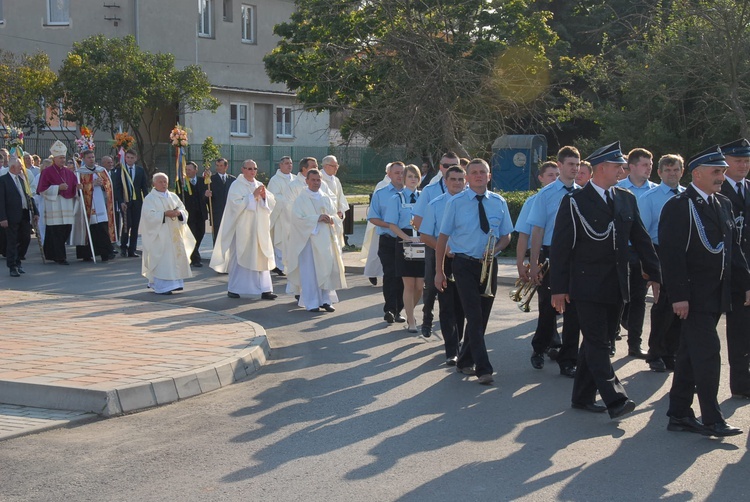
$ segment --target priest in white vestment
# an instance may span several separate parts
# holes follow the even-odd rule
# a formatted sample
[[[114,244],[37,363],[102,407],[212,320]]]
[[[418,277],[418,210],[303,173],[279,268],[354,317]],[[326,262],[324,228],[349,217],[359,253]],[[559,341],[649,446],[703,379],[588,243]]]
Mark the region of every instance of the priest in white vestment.
[[[328,155],[321,160],[322,167],[321,174],[321,178],[324,184],[326,184],[335,197],[333,201],[336,208],[338,216],[343,220],[350,207],[345,196],[342,185],[339,179],[336,175],[339,169],[339,165],[336,157],[332,155]],[[339,236],[339,240],[342,247],[346,244],[342,225],[341,233]]]
[[[184,286],[184,279],[192,277],[190,265],[190,255],[195,245],[195,240],[187,225],[188,217],[187,210],[178,196],[168,191],[168,176],[162,173],[156,173],[153,177],[153,189],[143,200],[140,229],[143,250],[142,255],[142,275],[148,279],[148,287],[158,294],[170,294],[174,291],[182,290]]]
[[[288,236],[289,228],[289,214],[288,207],[290,203],[291,192],[289,186],[294,179],[292,172],[293,164],[291,157],[285,156],[280,159],[279,164],[279,168],[270,180],[268,184],[268,189],[274,196],[276,204],[271,213],[271,232],[274,248],[276,267],[273,271],[280,275],[284,275],[285,268],[283,264],[284,253],[283,248]]]
[[[291,222],[291,208],[297,197],[307,189],[306,173],[311,169],[318,170],[318,164],[316,159],[311,157],[306,157],[300,160],[299,167],[299,172],[289,186],[289,201],[287,207],[287,219]],[[287,277],[287,281],[286,292],[299,297],[300,286],[294,278]],[[326,184],[322,184],[320,189],[321,193],[325,193],[333,200],[335,197]],[[291,235],[287,234],[287,245],[289,239]],[[284,266],[288,268],[288,261]]]
[[[322,183],[319,171],[315,169],[309,169],[306,178],[308,187],[300,194],[292,205],[291,231],[288,245],[287,276],[301,287],[298,305],[311,312],[319,312],[321,308],[329,312],[335,311],[331,304],[339,302],[335,289],[347,288],[341,254],[341,245],[338,239],[342,223],[332,199],[320,189]]]
[[[242,173],[230,187],[217,240],[213,250],[210,267],[220,273],[229,272],[227,295],[231,298],[238,298],[242,295],[261,295],[262,299],[273,300],[278,296],[273,293],[270,271],[276,267],[270,229],[270,216],[275,206],[275,196],[259,181],[255,179],[257,172],[257,164],[251,160],[243,162]]]

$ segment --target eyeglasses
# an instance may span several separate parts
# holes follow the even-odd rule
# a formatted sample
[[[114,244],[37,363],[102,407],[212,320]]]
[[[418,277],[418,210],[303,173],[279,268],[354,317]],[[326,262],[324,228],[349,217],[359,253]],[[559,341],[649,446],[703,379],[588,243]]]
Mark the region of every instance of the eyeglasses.
[[[446,169],[458,164],[454,163],[441,163],[441,166]]]
[[[257,166],[256,168],[252,168],[248,167],[249,168],[244,167],[241,169],[246,170],[256,171],[258,170]]]

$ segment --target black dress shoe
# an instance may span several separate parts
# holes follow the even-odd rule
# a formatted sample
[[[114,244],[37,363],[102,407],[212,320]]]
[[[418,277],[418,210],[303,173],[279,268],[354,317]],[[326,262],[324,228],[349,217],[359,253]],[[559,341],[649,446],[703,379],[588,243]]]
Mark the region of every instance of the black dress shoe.
[[[634,401],[627,399],[618,405],[608,409],[610,418],[613,419],[619,418],[633,412],[635,409],[636,405]]]
[[[277,295],[272,292],[265,292],[261,294],[261,299],[268,300],[272,300],[276,299],[278,295]]]
[[[17,271],[21,274],[25,274],[25,270],[20,265],[16,267]]]
[[[85,257],[87,258],[83,258],[82,261],[87,262],[91,262],[94,260],[90,257]]]
[[[640,359],[644,359],[644,360],[648,357],[648,353],[644,351],[639,347],[631,347],[628,351],[628,356]]]
[[[282,271],[282,270],[277,267],[276,267],[270,271],[274,273],[278,276],[283,277],[287,275]]]
[[[750,400],[750,391],[745,391],[743,392],[732,392],[732,398]],[[20,268],[19,266],[19,271],[21,271]]]
[[[450,367],[456,366],[457,360],[457,356],[453,356],[446,359],[446,365]]]
[[[132,257],[139,258],[140,258],[141,255],[136,252],[132,252],[134,253],[128,253],[127,257],[134,258]]]
[[[533,353],[530,359],[531,364],[534,369],[543,369],[544,365],[544,358],[542,354],[538,353]]]
[[[609,354],[610,358],[614,357],[616,353],[616,348],[614,344],[610,346]]]
[[[121,249],[120,253],[121,257],[127,257],[128,255],[127,250],[123,249]]]
[[[193,267],[197,268],[201,268],[203,266],[201,262],[197,262],[190,265],[194,266]]]
[[[386,312],[384,316],[384,320],[389,324],[391,324],[395,322],[395,318],[394,314],[390,312]]]
[[[546,351],[548,358],[549,356],[550,360],[554,361],[558,358],[559,354],[559,348],[557,347],[551,347]]]
[[[697,433],[703,435],[710,435],[709,431],[705,427],[702,423],[693,416],[683,417],[684,418],[673,417],[669,417],[669,420],[667,428],[668,431]]]
[[[421,327],[421,336],[425,338],[430,338],[432,334],[432,327],[424,324]]]
[[[239,294],[228,291],[227,294],[228,297],[231,298],[235,299],[240,298],[240,296]]]
[[[576,367],[574,366],[562,366],[564,367],[560,367],[560,375],[571,378],[574,378],[576,374]]]
[[[739,435],[743,433],[741,429],[732,426],[725,422],[718,422],[711,425],[704,424],[705,429],[708,431],[709,435],[717,437],[725,437]]]
[[[572,408],[586,411],[594,413],[602,413],[607,411],[607,407],[603,405],[599,405],[594,403],[580,404],[582,403],[572,403],[571,406]]]
[[[294,295],[295,300],[299,301],[300,297],[300,295]]]
[[[335,312],[335,308],[329,304],[326,303],[321,306],[326,312]]]
[[[70,263],[66,260],[57,260],[56,263],[60,265],[63,265],[68,266],[69,264]]]
[[[396,314],[394,318],[396,322],[403,323],[401,322],[406,322],[406,318],[405,318],[399,313],[397,314]]]
[[[658,372],[666,372],[666,366],[662,359],[658,358],[650,361],[647,361],[651,370],[651,371]]]
[[[15,267],[10,269],[10,276],[13,277],[20,277],[20,274],[17,268],[16,269]]]
[[[371,277],[370,276],[369,281],[373,286],[376,286],[378,282],[376,277]]]
[[[476,371],[474,366],[460,367],[456,366],[456,371],[459,373],[466,375],[472,376],[476,375]]]
[[[115,259],[117,255],[117,254],[113,252],[109,256],[108,254],[108,259],[111,260]]]

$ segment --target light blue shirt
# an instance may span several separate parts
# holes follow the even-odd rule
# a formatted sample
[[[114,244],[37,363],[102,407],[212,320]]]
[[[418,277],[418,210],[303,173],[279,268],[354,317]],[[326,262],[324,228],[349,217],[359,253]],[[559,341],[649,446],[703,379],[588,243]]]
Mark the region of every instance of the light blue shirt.
[[[639,200],[647,192],[653,188],[657,186],[657,184],[648,180],[640,187],[635,186],[630,179],[630,175],[616,184],[619,187],[624,188],[630,190]]]
[[[420,229],[420,233],[429,235],[436,238],[439,236],[441,224],[445,213],[445,208],[449,199],[453,197],[447,192],[433,199],[427,206]]]
[[[413,209],[413,215],[424,218],[427,206],[433,199],[447,192],[442,176],[437,182],[429,184],[421,191],[419,199],[416,205]]]
[[[385,220],[385,212],[392,197],[399,192],[391,182],[388,185],[374,192],[368,213],[368,219],[376,218],[378,219]],[[388,235],[395,238],[397,236],[387,228],[376,226],[376,231],[378,235]]]
[[[383,220],[387,223],[396,225],[401,229],[411,228],[412,211],[417,202],[410,202],[413,193],[418,201],[420,197],[419,192],[412,192],[409,188],[404,188],[401,193],[393,195],[385,211]]]
[[[551,245],[555,221],[562,197],[573,191],[568,191],[560,178],[541,189],[538,193],[529,212],[527,220],[527,224],[532,227],[536,226],[544,229],[544,235],[542,245],[547,246]],[[581,188],[573,182],[573,190]]]
[[[533,194],[526,200],[520,212],[516,222],[514,230],[519,233],[524,233],[531,236],[532,226],[528,222],[528,216],[531,210],[532,205],[538,194]]]
[[[465,254],[478,259],[482,258],[489,236],[480,229],[477,194],[473,190],[468,189],[450,198],[446,205],[439,233],[449,236],[448,244],[452,252]],[[483,205],[491,231],[498,238],[506,235],[513,231],[513,226],[506,201],[499,195],[487,190],[484,195]]]
[[[671,191],[671,187],[662,182],[662,183],[649,190],[642,196],[637,199],[641,219],[654,244],[658,246],[658,229],[660,214],[667,201],[676,195]],[[678,185],[677,189],[679,193],[683,192],[685,188]]]

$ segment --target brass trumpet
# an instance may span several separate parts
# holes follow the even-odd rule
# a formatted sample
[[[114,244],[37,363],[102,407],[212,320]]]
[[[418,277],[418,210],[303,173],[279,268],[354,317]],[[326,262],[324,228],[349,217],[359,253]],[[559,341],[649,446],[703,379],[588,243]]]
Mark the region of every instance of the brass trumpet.
[[[482,267],[480,275],[480,284],[484,283],[485,287],[481,296],[490,298],[495,296],[492,292],[492,274],[494,269],[493,265],[494,261],[494,251],[497,239],[491,231],[488,236],[488,239],[483,256],[482,263]]]

